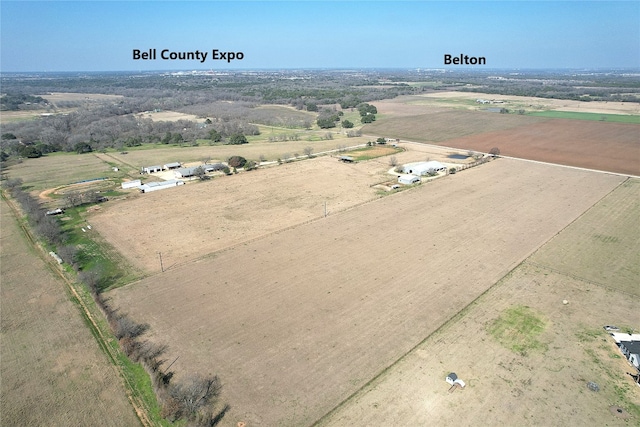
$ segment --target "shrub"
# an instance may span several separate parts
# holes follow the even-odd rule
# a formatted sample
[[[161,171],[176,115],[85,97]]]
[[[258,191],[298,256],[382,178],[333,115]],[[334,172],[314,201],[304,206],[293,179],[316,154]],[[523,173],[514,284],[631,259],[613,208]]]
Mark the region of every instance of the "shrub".
[[[243,167],[247,162],[247,161],[244,157],[238,156],[233,156],[228,159],[228,165],[233,168]]]

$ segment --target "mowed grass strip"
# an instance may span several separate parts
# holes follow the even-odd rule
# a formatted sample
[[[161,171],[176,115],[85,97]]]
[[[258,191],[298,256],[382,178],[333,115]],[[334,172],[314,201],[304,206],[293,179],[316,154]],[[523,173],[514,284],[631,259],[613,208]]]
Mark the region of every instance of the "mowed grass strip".
[[[538,336],[544,331],[546,324],[539,314],[535,313],[530,307],[520,305],[505,310],[488,328],[489,333],[501,344],[507,348],[525,357],[530,350],[536,350],[545,351],[547,345],[538,340]]]
[[[603,114],[584,112],[556,111],[551,110],[547,111],[526,113],[531,116],[552,118],[573,119],[580,120],[599,121],[623,123],[631,123],[640,124],[640,116],[631,115],[609,114]]]
[[[532,262],[559,272],[577,277],[640,297],[640,287],[637,282],[640,275],[640,228],[638,222],[640,215],[640,179],[628,179],[595,205],[580,218],[560,233],[544,246],[531,258]]]

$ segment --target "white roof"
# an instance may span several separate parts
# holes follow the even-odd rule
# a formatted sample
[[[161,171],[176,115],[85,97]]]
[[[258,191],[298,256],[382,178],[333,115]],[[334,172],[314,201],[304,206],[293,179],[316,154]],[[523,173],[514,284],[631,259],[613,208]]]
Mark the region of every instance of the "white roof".
[[[403,165],[403,170],[404,168],[405,173],[410,170],[412,174],[422,174],[431,170],[437,170],[446,169],[445,165],[437,161],[429,161],[427,162],[418,162],[410,163]]]
[[[625,342],[636,341],[640,342],[640,334],[635,334],[621,333],[611,332],[610,335],[615,339],[616,343]]]

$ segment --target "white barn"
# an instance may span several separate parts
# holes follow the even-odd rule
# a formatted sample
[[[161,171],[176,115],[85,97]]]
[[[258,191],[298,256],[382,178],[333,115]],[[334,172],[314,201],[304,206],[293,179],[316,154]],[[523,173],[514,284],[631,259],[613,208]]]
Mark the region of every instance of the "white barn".
[[[139,180],[125,181],[121,183],[121,188],[124,189],[136,188],[140,187],[141,183],[141,180],[137,179]]]
[[[177,162],[172,162],[174,163],[168,163],[163,166],[165,170],[167,170],[176,169],[181,167],[181,163]]]
[[[403,173],[415,175],[419,176],[426,175],[432,173],[446,171],[446,166],[441,163],[437,161],[429,161],[427,162],[420,162],[410,163],[403,165]]]
[[[157,172],[161,172],[163,170],[163,166],[161,165],[156,165],[152,166],[144,167],[142,169],[142,173],[148,174]]]
[[[146,193],[165,189],[186,184],[182,181],[178,180],[169,180],[165,181],[155,182],[151,182],[144,184],[142,184],[139,188],[142,193]]]
[[[421,182],[421,180],[419,177],[412,175],[402,175],[398,177],[398,183],[406,185],[416,184]]]

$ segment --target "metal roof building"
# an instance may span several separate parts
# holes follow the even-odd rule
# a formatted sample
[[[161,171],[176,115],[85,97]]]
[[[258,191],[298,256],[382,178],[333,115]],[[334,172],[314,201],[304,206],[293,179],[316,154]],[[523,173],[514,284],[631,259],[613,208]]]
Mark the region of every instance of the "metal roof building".
[[[437,172],[446,171],[446,166],[438,161],[430,161],[426,162],[422,162],[410,163],[403,165],[403,173],[408,174],[417,175],[419,176]]]

